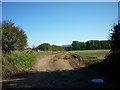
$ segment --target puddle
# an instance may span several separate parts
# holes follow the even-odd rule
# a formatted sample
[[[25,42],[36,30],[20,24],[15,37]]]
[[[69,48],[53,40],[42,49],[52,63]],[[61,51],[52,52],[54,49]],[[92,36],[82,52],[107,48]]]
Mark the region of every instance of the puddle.
[[[104,80],[102,79],[90,79],[92,80],[88,80],[88,82],[97,83],[104,83]]]

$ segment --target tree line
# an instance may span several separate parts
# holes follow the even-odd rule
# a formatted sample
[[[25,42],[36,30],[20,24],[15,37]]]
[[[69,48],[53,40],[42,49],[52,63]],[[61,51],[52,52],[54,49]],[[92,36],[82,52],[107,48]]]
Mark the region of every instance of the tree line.
[[[111,48],[110,41],[111,40],[100,40],[102,41],[98,40],[88,40],[90,41],[83,42],[77,41],[73,41],[70,47],[64,47],[64,49],[68,51],[75,50],[90,50],[103,49],[110,49]]]

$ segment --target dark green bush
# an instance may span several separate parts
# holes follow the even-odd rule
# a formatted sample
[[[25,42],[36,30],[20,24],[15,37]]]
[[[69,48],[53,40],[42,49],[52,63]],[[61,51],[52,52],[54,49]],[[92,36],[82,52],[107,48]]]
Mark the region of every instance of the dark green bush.
[[[65,50],[61,47],[56,45],[51,45],[48,43],[45,43],[41,44],[38,46],[37,47],[38,50],[45,51],[61,51]]]
[[[2,26],[2,50],[5,52],[9,52],[15,50],[23,50],[27,45],[27,37],[23,30],[21,28],[14,26],[14,23],[10,21],[3,21]]]

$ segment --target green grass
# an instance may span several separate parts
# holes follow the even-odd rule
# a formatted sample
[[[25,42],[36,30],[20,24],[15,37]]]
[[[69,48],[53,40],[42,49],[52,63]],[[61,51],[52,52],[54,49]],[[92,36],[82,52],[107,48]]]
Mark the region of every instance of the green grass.
[[[103,57],[104,57],[104,55],[108,54],[110,50],[106,49],[102,49],[104,50],[84,50],[72,51],[68,51],[73,54],[78,55],[85,57],[87,56],[100,57],[98,56]]]
[[[7,76],[9,76],[13,74],[21,71],[32,66],[33,61],[35,60],[38,55],[49,55],[47,54],[51,55],[60,53],[60,51],[53,51],[55,52],[49,51],[42,51],[38,52],[34,51],[21,51],[23,52],[17,51],[13,51],[9,53],[4,56],[2,62],[2,74],[3,78]]]
[[[102,49],[104,50],[84,50],[72,51],[68,51],[72,54],[77,55],[82,57],[85,62],[87,62],[88,65],[94,64],[100,62],[104,60],[106,55],[108,54],[110,50],[106,49]]]
[[[33,61],[38,54],[38,53],[31,51],[24,51],[22,52],[18,51],[14,51],[10,53],[8,53],[4,58],[3,56],[2,67],[2,76],[4,77],[6,75],[10,75],[16,72],[20,71],[25,68],[27,68],[31,66]]]
[[[72,53],[81,54],[85,54],[98,53],[107,53],[111,50],[107,49],[102,49],[104,50],[81,50],[71,51],[68,52]]]
[[[37,52],[41,55],[52,55],[57,54],[65,51],[39,51],[41,52]]]

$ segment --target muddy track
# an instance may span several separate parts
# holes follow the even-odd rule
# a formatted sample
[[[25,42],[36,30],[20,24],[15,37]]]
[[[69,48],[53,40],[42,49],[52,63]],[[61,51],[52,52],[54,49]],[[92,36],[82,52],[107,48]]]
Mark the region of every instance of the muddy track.
[[[82,67],[86,65],[82,64],[80,65],[79,61],[80,60],[74,57],[69,53],[60,53],[62,54],[54,55],[49,55],[39,56],[36,61],[32,68],[34,70],[48,72],[48,71],[52,71],[67,70],[74,70],[76,68]]]
[[[106,88],[115,87],[119,87],[119,83],[116,79],[109,77],[111,76],[106,76],[102,74],[96,72],[85,66],[86,65],[82,62],[81,61],[81,57],[79,57],[79,58],[75,56],[70,54],[71,53],[59,53],[61,54],[53,55],[44,55],[38,56],[36,61],[34,63],[32,68],[31,66],[31,70],[29,70],[23,73],[18,74],[13,76],[9,79],[1,81],[3,82],[3,88],[72,88],[76,87],[81,88]],[[100,78],[104,79],[105,82],[100,84],[92,83],[88,82],[88,80],[93,79],[95,78]]]

